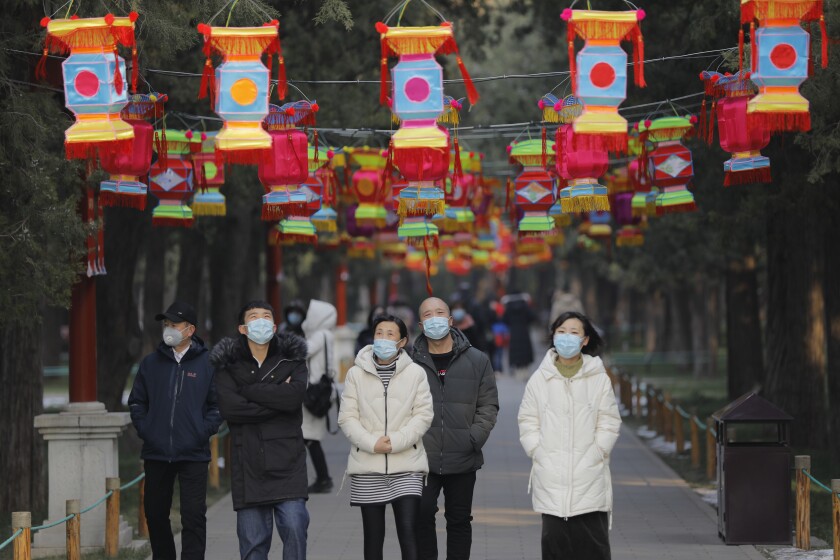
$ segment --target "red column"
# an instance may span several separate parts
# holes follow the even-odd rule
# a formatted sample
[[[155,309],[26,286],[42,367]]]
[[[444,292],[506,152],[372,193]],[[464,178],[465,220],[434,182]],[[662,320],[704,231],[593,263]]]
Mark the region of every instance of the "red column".
[[[69,399],[71,403],[97,402],[96,320],[96,293],[95,278],[83,273],[77,283],[72,287],[69,329]],[[87,190],[80,204],[79,211],[83,222],[88,223],[93,219],[95,199],[92,192]],[[88,245],[90,251],[91,243],[90,239]]]
[[[276,320],[281,321],[282,317],[281,281],[282,275],[282,247],[277,243],[270,240],[267,247],[266,263],[267,267],[267,282],[266,286],[267,292],[267,301],[275,309]]]
[[[347,303],[346,290],[349,277],[348,267],[345,263],[341,263],[338,267],[337,271],[336,286],[337,325],[340,326],[346,325],[347,321]]]
[[[400,272],[394,269],[391,274],[389,285],[388,297],[387,304],[393,303],[393,302],[398,299],[399,294]]]

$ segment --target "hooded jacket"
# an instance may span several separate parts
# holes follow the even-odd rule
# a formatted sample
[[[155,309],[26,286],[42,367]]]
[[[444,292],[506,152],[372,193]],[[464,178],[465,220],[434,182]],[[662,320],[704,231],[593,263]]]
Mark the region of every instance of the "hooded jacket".
[[[446,373],[445,384],[439,379],[429,348],[427,338],[422,333],[415,341],[413,358],[426,372],[434,404],[434,417],[430,428],[423,439],[429,462],[429,472],[442,475],[474,472],[484,463],[482,448],[495,424],[499,407],[494,371],[487,355],[471,346],[465,336],[453,327],[450,333],[453,340],[453,356]]]
[[[308,348],[307,359],[307,365],[309,372],[309,383],[313,384],[318,383],[324,374],[334,377],[338,364],[334,349],[334,339],[332,331],[336,327],[337,319],[337,310],[332,304],[318,300],[311,300],[305,319],[301,326],[305,334]],[[326,435],[327,429],[325,417],[318,418],[313,415],[304,406],[303,413],[303,428],[304,439],[311,440],[321,440]]]
[[[268,354],[262,366],[253,358],[245,336],[224,339],[214,346],[210,356],[215,369],[220,412],[231,429],[231,490],[234,510],[308,497],[305,449],[301,431],[301,408],[307,381],[306,358],[306,344],[302,338],[288,333],[277,333],[270,342]]]
[[[189,348],[179,363],[175,358],[173,349],[161,342],[156,351],[144,357],[139,366],[128,401],[132,422],[143,443],[141,459],[172,462],[179,461],[210,461],[209,438],[217,432],[221,423],[214,385],[214,371],[210,364],[207,347],[199,337],[194,335]]]
[[[559,355],[551,348],[528,382],[518,415],[521,443],[526,453],[533,461],[531,480],[533,507],[536,512],[561,517],[569,517],[596,511],[612,512],[612,490],[609,463],[610,454],[618,438],[621,421],[612,385],[600,358],[582,355],[583,364],[579,372],[571,378],[564,378],[554,365]]]
[[[429,385],[423,368],[414,363],[405,352],[401,352],[397,359],[395,372],[385,390],[374,361],[373,346],[369,344],[356,355],[355,364],[348,372],[345,381],[338,423],[352,445],[348,461],[347,474],[379,473],[388,474],[411,472],[428,472],[428,463],[422,439],[431,424],[434,413]],[[379,438],[385,435],[390,436],[392,451],[388,454],[374,453],[374,447]]]

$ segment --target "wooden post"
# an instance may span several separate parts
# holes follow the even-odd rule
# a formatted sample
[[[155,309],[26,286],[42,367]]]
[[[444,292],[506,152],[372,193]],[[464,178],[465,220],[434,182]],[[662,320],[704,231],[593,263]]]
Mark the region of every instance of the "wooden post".
[[[690,425],[691,443],[691,462],[692,468],[700,468],[700,445],[699,428],[696,422],[700,419],[696,415],[696,411],[693,411],[692,417],[689,421]]]
[[[642,405],[641,401],[642,393],[640,383],[638,379],[636,381],[636,388],[635,392],[636,398],[636,418],[642,418],[643,415],[642,410]]]
[[[208,485],[213,489],[219,489],[220,485],[219,468],[218,462],[219,454],[219,442],[218,433],[210,438],[210,443],[211,459],[209,464]]]
[[[716,468],[717,456],[716,441],[715,436],[711,433],[714,429],[714,421],[710,416],[707,420],[706,443],[706,475],[709,480],[716,480]]]
[[[840,495],[840,479],[831,479],[832,501],[833,534],[833,555],[835,559],[840,559]]]
[[[683,417],[677,409],[677,403],[674,404],[673,418],[674,422],[673,423],[674,428],[673,431],[676,448],[676,452],[678,455],[684,453],[684,445],[685,441],[683,421]]]
[[[673,432],[672,428],[673,420],[673,410],[670,409],[671,401],[670,394],[666,393],[664,395],[664,399],[661,405],[663,413],[662,428],[661,434],[663,433],[666,442],[673,442]]]
[[[795,537],[795,544],[796,548],[804,550],[810,550],[810,479],[803,471],[803,469],[810,470],[811,466],[810,456],[795,456],[794,462],[796,485]]]
[[[648,386],[646,391],[647,401],[647,425],[649,430],[655,431],[655,415],[656,405],[655,392],[651,390]]]
[[[113,492],[106,500],[106,519],[105,542],[104,548],[106,557],[111,558],[117,557],[119,545],[119,527],[120,505],[120,479],[117,477],[109,478],[106,479],[106,492]]]
[[[625,403],[625,407],[628,413],[632,415],[633,411],[633,403],[632,382],[629,376],[625,374],[623,378],[624,383],[622,387],[622,397]]]
[[[140,537],[145,538],[149,537],[148,525],[145,513],[145,477],[140,480],[138,487],[139,494],[138,517],[138,533]]]
[[[11,520],[12,524],[12,531],[15,532],[19,529],[23,530],[13,543],[13,560],[31,560],[31,512],[13,512]]]
[[[80,500],[76,499],[66,500],[66,515],[75,515],[66,522],[66,556],[67,560],[81,560],[80,543]]]

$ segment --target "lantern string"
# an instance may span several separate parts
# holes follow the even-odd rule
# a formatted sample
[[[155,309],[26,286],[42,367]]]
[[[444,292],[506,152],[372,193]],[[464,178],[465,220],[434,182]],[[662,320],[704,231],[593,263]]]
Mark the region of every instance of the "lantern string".
[[[234,0],[228,0],[208,21],[208,25],[212,23],[233,1],[234,3]]]
[[[60,6],[51,14],[49,16],[51,19],[62,9],[69,4],[71,4],[73,0],[67,0],[67,2],[66,2]],[[45,8],[45,12],[46,14],[46,10]]]
[[[65,14],[65,19],[69,18],[70,12],[74,3],[74,0],[69,0],[69,4],[67,10]]]
[[[230,22],[230,21],[233,11],[238,3],[239,0],[234,0],[227,17],[225,26],[228,27]]]
[[[401,21],[406,9],[408,6],[411,0],[406,0],[403,4],[402,8],[400,11],[397,21],[397,27],[401,27]]]

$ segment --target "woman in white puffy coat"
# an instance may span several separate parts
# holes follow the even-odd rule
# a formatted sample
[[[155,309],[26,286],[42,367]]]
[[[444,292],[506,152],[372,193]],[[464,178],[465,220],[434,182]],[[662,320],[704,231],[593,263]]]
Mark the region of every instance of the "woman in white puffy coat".
[[[392,504],[402,560],[417,560],[417,546],[415,529],[428,462],[422,439],[431,424],[434,415],[432,398],[425,370],[414,362],[403,349],[407,342],[407,327],[401,319],[388,315],[377,317],[373,323],[374,343],[361,349],[346,377],[338,422],[351,444],[347,470],[351,483],[351,505],[360,507],[362,513],[365,560],[381,560],[383,556],[386,504]]]
[[[553,346],[528,382],[518,416],[521,444],[533,463],[530,482],[534,510],[542,515],[542,560],[577,558],[592,560],[607,560],[611,557],[608,531],[612,512],[612,489],[609,465],[611,452],[618,437],[621,421],[612,385],[600,358],[592,356],[601,346],[601,339],[587,318],[578,312],[565,312],[552,323]]]
[[[311,300],[304,320],[301,326],[306,337],[308,349],[307,362],[310,384],[317,384],[325,373],[333,378],[338,365],[335,358],[333,330],[337,322],[337,310],[332,304],[318,300]],[[317,478],[315,482],[309,486],[309,493],[329,493],[334,486],[328,471],[326,460],[320,442],[327,433],[327,420],[323,417],[316,417],[307,408],[303,407],[302,431],[304,440],[314,466]]]

